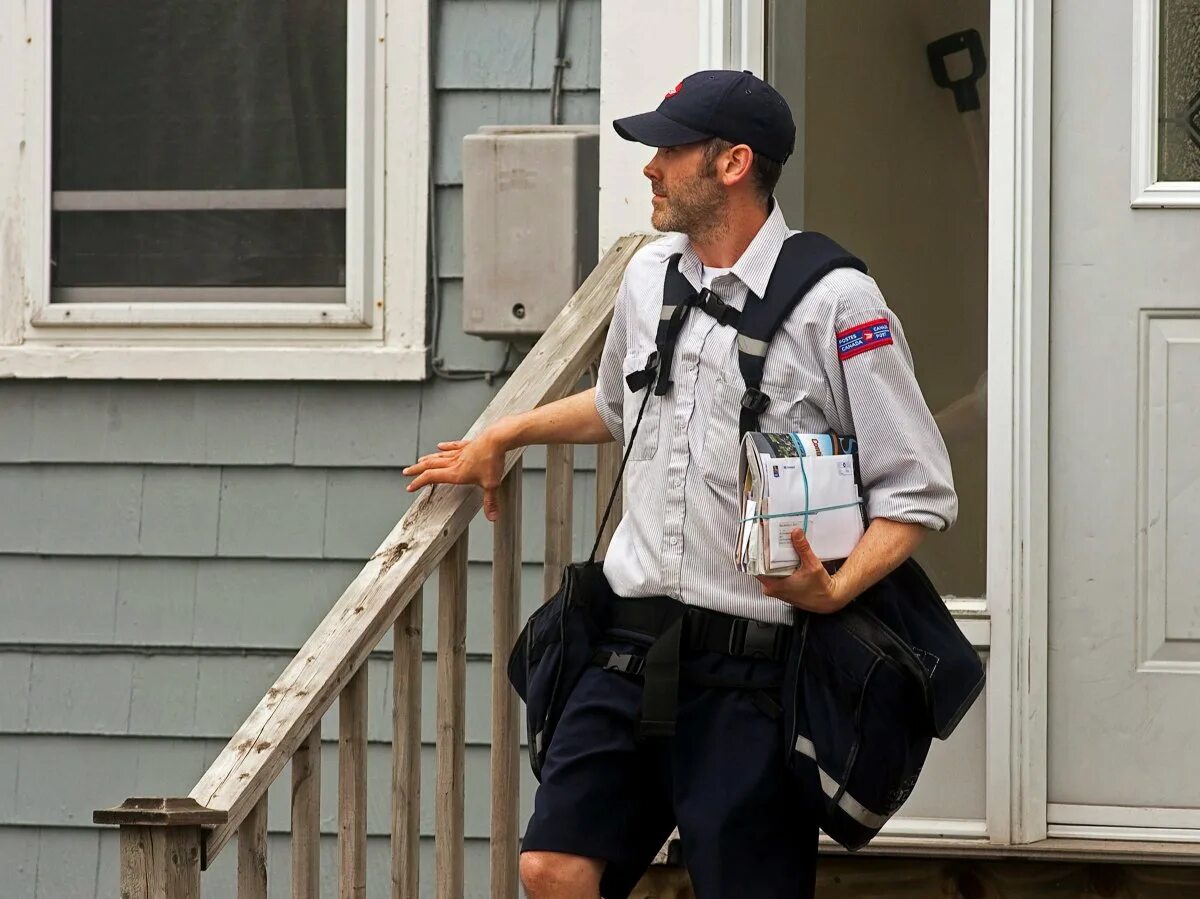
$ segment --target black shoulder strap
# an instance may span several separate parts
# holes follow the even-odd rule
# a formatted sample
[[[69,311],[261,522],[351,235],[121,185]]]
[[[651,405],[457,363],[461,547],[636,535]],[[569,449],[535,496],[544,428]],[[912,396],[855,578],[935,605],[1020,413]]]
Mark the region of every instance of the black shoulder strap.
[[[770,397],[760,391],[767,351],[774,334],[799,302],[826,275],[837,268],[853,268],[865,273],[868,266],[828,237],[818,232],[805,231],[794,235],[784,241],[763,298],[748,296],[738,321],[738,361],[746,389],[741,401],[740,434],[758,430],[759,415],[768,408]]]
[[[676,253],[669,258],[664,281],[663,300],[656,336],[659,366],[655,394],[661,396],[665,395],[672,385],[671,374],[675,344],[689,309],[695,304],[698,295],[688,280],[679,270],[679,263],[682,254]]]

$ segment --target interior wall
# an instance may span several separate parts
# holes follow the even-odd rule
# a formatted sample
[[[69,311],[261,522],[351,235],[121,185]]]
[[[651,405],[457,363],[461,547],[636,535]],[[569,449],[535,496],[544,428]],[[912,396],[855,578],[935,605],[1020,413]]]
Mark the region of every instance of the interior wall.
[[[794,106],[804,148],[789,163],[776,195],[792,227],[823,231],[866,260],[887,301],[902,321],[927,403],[937,416],[950,452],[960,503],[959,522],[948,532],[929,538],[919,557],[944,594],[982,597],[985,585],[986,452],[984,399],[987,350],[986,287],[987,265],[986,126],[988,106],[988,78],[979,83],[983,112],[977,114],[980,153],[975,152],[951,92],[934,84],[925,49],[931,40],[968,28],[978,29],[988,46],[988,0],[907,0],[903,3],[847,3],[836,0],[776,0],[769,21],[769,67],[775,84]]]

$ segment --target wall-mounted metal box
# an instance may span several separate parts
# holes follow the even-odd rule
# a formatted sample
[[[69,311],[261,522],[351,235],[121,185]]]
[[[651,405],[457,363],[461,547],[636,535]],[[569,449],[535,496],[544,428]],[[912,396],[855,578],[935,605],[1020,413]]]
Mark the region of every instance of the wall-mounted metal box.
[[[479,336],[510,339],[537,337],[546,329],[598,261],[598,165],[599,131],[598,126],[486,126],[463,139],[463,331]]]

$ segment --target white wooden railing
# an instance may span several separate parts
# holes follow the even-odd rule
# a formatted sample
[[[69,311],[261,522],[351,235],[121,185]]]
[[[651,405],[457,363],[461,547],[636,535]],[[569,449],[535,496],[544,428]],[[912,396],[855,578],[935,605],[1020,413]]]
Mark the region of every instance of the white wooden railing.
[[[435,883],[438,899],[460,899],[464,892],[465,648],[468,526],[481,507],[477,488],[441,486],[423,491],[187,796],[130,798],[118,807],[94,812],[95,823],[120,825],[120,896],[124,899],[198,899],[204,872],[236,835],[238,899],[264,899],[267,895],[267,790],[291,761],[291,895],[297,899],[319,897],[321,716],[339,700],[337,796],[339,862],[337,875],[338,899],[362,899],[366,894],[366,808],[367,658],[391,630],[394,647],[390,895],[396,899],[416,899],[419,887],[422,586],[438,570]],[[491,749],[490,896],[513,899],[518,895],[518,788],[520,757],[517,699],[507,683],[504,665],[519,628],[521,547],[521,450],[508,454],[500,499],[501,518],[494,524]],[[637,235],[618,240],[469,431],[468,437],[505,415],[533,408],[571,393],[599,355],[625,264],[648,237]],[[547,596],[556,588],[563,566],[570,561],[573,455],[571,446],[552,446],[547,453],[545,580]],[[619,458],[616,443],[598,448],[596,485],[598,518],[616,474]]]

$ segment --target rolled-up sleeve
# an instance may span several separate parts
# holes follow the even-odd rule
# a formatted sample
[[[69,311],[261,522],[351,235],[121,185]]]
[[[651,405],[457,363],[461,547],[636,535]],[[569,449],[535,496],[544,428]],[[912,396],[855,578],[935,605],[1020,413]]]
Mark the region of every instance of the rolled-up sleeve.
[[[847,401],[858,443],[859,463],[869,518],[882,517],[944,531],[956,521],[958,505],[947,449],[915,377],[912,357],[900,321],[887,306],[872,279],[855,277],[852,290],[840,290],[828,345],[822,355],[831,386]]]
[[[622,279],[599,365],[595,398],[596,410],[618,444],[624,444],[623,409],[625,386],[623,374],[623,361],[626,353],[627,339],[628,291],[626,280]]]

